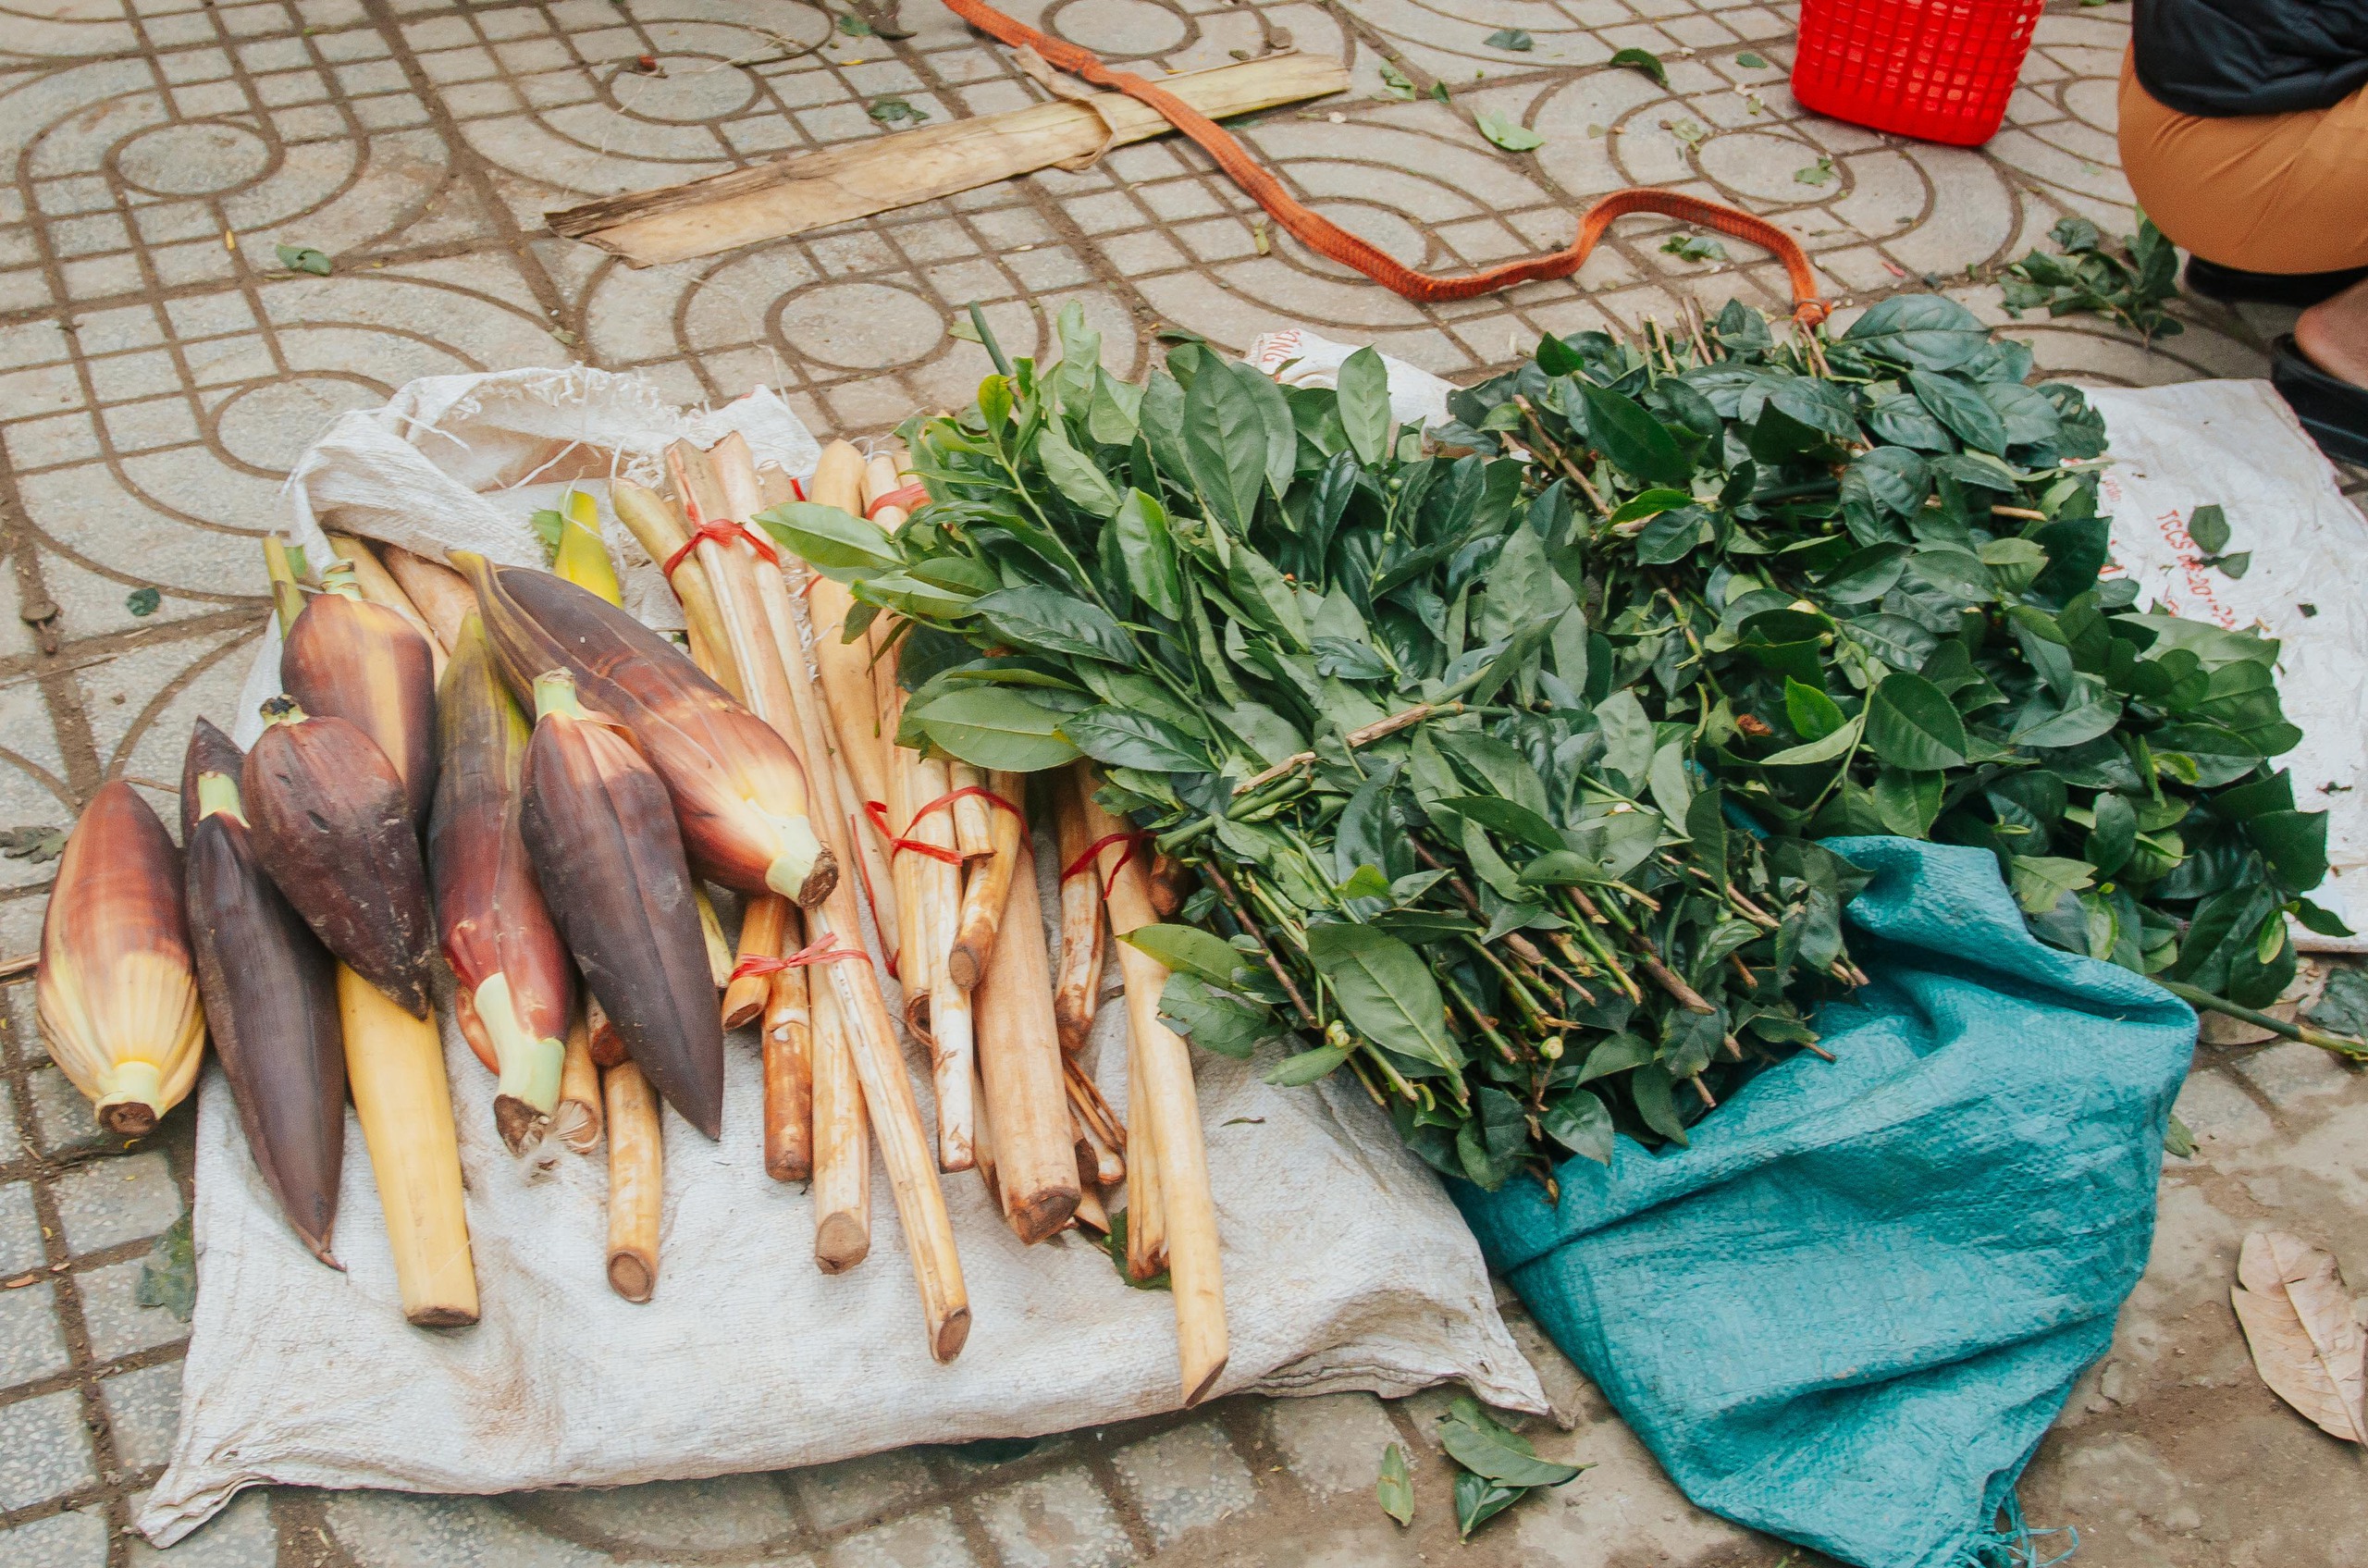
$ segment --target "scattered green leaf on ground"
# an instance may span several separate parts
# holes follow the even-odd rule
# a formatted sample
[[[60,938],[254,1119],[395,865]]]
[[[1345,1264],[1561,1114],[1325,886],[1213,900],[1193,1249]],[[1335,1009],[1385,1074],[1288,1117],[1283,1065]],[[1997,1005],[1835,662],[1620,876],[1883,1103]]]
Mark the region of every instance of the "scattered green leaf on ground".
[[[320,276],[328,276],[332,270],[331,257],[317,249],[284,244],[277,245],[277,256],[281,265],[287,269]]]
[[[193,1313],[197,1290],[195,1258],[191,1218],[186,1213],[160,1237],[145,1260],[135,1291],[135,1303],[142,1307],[163,1308],[186,1324]]]
[[[2193,1132],[2178,1116],[2173,1114],[2168,1120],[2163,1143],[2166,1154],[2181,1159],[2192,1158],[2197,1146]]]
[[[873,102],[867,111],[870,118],[884,125],[908,122],[917,124],[931,117],[928,111],[913,105],[901,97],[883,97]]]
[[[1388,1446],[1382,1459],[1376,1484],[1376,1492],[1381,1508],[1401,1526],[1410,1525],[1414,1510],[1414,1498],[1406,1455],[1400,1444],[1393,1442]]]
[[[1662,252],[1690,261],[1703,262],[1730,260],[1730,254],[1720,241],[1704,235],[1674,234],[1668,238],[1659,248]]]
[[[1417,95],[1417,91],[1413,83],[1398,66],[1385,58],[1378,66],[1378,74],[1391,96],[1402,100],[1413,100]]]
[[[1535,47],[1535,42],[1531,34],[1522,30],[1508,28],[1492,32],[1484,42],[1487,47],[1514,52],[1529,52]]]
[[[1690,148],[1697,146],[1708,138],[1708,133],[1699,123],[1689,118],[1682,118],[1672,121],[1662,121],[1663,125],[1669,130],[1673,137]]]
[[[1832,158],[1829,155],[1820,155],[1815,163],[1796,170],[1793,177],[1796,182],[1812,186],[1823,186],[1835,179],[1835,169]]]
[[[1649,77],[1664,89],[1669,85],[1666,68],[1659,56],[1645,49],[1631,47],[1620,50],[1613,55],[1608,63],[1611,67],[1635,70]]]
[[[38,865],[54,860],[62,853],[68,834],[65,829],[41,825],[22,825],[0,831],[0,856]]]
[[[1516,121],[1505,119],[1486,110],[1475,112],[1475,124],[1487,139],[1501,149],[1516,153],[1529,151],[1543,144],[1544,139],[1533,130]]]
[[[134,589],[127,596],[126,608],[131,615],[143,618],[154,613],[161,605],[161,591],[150,585]]]
[[[2054,225],[2050,234],[2064,253],[2054,256],[2035,249],[2008,267],[2002,280],[2003,301],[2010,315],[2044,308],[2052,318],[2077,314],[2101,315],[2139,333],[2146,340],[2179,334],[2183,326],[2164,308],[2178,296],[2177,249],[2141,212],[2137,234],[2109,243],[2091,220],[2067,216]]]
[[[1449,91],[1445,80],[1435,80],[1430,91],[1431,96],[1440,103],[1445,104],[1450,101]]]
[[[1754,51],[1745,51],[1735,56],[1735,63],[1740,67],[1751,69],[1769,69],[1770,62]]]
[[[1460,1536],[1467,1540],[1474,1530],[1537,1487],[1559,1487],[1576,1477],[1585,1466],[1563,1464],[1539,1459],[1531,1442],[1496,1421],[1472,1397],[1460,1395],[1438,1422],[1441,1445],[1459,1469],[1455,1491]]]
[[[2356,1036],[2368,1036],[2368,969],[2352,964],[2329,964],[2322,995],[2303,1012],[2308,1021],[2335,1031]]]
[[[861,17],[849,13],[839,15],[836,23],[837,31],[842,34],[851,37],[871,37],[876,36],[872,24]]]

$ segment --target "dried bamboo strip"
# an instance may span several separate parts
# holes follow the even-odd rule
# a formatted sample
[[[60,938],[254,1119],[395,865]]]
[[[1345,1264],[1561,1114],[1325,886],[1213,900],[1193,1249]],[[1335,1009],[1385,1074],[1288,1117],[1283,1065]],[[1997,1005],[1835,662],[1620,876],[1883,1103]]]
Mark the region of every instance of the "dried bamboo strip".
[[[735,969],[751,958],[772,958],[782,956],[783,934],[791,907],[789,900],[775,894],[752,896],[746,905],[737,946]],[[724,990],[721,1017],[725,1029],[736,1028],[758,1018],[766,1008],[769,977],[758,972],[730,980]]]
[[[578,1154],[587,1154],[599,1143],[604,1128],[603,1097],[598,1068],[591,1056],[589,1025],[580,1008],[571,1027],[562,1068],[560,1099],[551,1122],[551,1133],[566,1147]]]
[[[1049,963],[1034,877],[1024,868],[1012,880],[1006,920],[978,989],[978,1068],[988,1113],[996,1130],[1000,1179],[1007,1215],[1022,1241],[1033,1244],[1061,1229],[1076,1208],[1080,1184],[1074,1133],[1063,1084],[1063,1054],[1052,1014]]]
[[[1154,110],[1121,93],[1106,93],[1082,102],[1053,101],[788,157],[689,183],[602,199],[546,216],[553,232],[596,244],[639,266],[685,260],[908,205],[1099,154],[1102,150],[1168,133],[1174,127]],[[1343,91],[1349,76],[1337,61],[1287,53],[1162,79],[1162,85],[1210,117],[1222,118]]]
[[[783,969],[769,975],[762,1017],[763,1142],[766,1171],[774,1180],[807,1180],[816,1169],[812,1021],[808,969],[803,966]],[[793,920],[784,924],[783,945],[794,938],[798,925]],[[862,1122],[858,1115],[855,1123],[859,1136]],[[868,1148],[861,1152],[868,1167]]]
[[[1140,1095],[1130,1095],[1130,1172],[1149,1154],[1157,1166],[1157,1184],[1178,1318],[1179,1364],[1184,1401],[1189,1406],[1205,1397],[1224,1369],[1229,1354],[1215,1218],[1195,1087],[1186,1045],[1158,1017],[1159,1000],[1169,972],[1147,954],[1121,941],[1118,950],[1132,1034],[1128,1078]],[[1100,855],[1111,929],[1116,937],[1156,921],[1148,886],[1148,870],[1128,828],[1082,791],[1091,835],[1109,839]]]
[[[663,1181],[661,1138],[657,1097],[639,1068],[629,1060],[607,1070],[603,1081],[610,1151],[608,1275],[613,1289],[627,1301],[644,1303],[652,1298],[658,1277]]]
[[[1051,791],[1062,879],[1059,885],[1061,945],[1054,994],[1054,1012],[1065,1049],[1073,1054],[1084,1048],[1098,1005],[1104,954],[1104,925],[1101,875],[1098,866],[1085,859],[1093,836],[1089,828],[1081,792],[1091,786],[1085,775],[1074,767],[1054,778]]]
[[[956,982],[975,985],[987,966],[1008,902],[1012,880],[1020,862],[1018,849],[1027,827],[1021,811],[995,809],[992,811],[988,856],[967,868],[956,934],[948,960],[949,974]],[[1025,774],[994,772],[987,775],[989,788],[1014,806],[1024,807]]]

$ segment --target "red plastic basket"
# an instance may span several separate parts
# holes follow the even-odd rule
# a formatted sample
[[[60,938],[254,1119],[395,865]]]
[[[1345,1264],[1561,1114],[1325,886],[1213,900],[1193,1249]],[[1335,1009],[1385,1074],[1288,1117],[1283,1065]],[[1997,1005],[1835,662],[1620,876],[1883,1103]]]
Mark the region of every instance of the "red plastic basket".
[[[1950,144],[1973,145],[1988,140],[2000,127],[2045,0],[1804,0],[1791,86],[1799,103],[1817,112],[1879,130]]]

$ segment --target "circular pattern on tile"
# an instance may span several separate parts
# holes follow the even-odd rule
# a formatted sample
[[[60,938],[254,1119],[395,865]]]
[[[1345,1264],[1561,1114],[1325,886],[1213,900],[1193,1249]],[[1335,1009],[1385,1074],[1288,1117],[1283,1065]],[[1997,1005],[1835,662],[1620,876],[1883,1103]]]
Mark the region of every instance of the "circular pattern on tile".
[[[1152,0],[1059,0],[1046,11],[1041,29],[1109,58],[1138,57],[1173,51],[1190,43],[1195,31],[1190,19]]]
[[[877,370],[917,362],[931,352],[944,337],[944,322],[939,312],[915,294],[876,283],[828,283],[802,290],[783,300],[775,315],[778,335],[796,353],[840,368]]]
[[[1695,152],[1702,171],[1725,190],[1752,199],[1755,209],[1768,204],[1791,205],[1840,192],[1843,188],[1830,182],[1821,187],[1800,181],[1797,171],[1818,165],[1820,150],[1804,140],[1759,131],[1740,131],[1717,135],[1702,142]]]
[[[632,116],[677,124],[696,123],[726,117],[745,110],[757,95],[757,83],[749,73],[722,57],[674,55],[665,57],[663,76],[646,75],[628,67],[610,74],[607,86],[609,95],[618,107]]]
[[[317,373],[290,378],[262,381],[236,392],[215,412],[216,435],[222,450],[235,462],[261,473],[284,474],[333,417],[354,409],[383,404],[389,389],[358,377]]]
[[[116,150],[114,160],[119,177],[142,191],[164,196],[197,196],[225,192],[253,182],[270,167],[275,153],[262,136],[245,127],[219,120],[160,126],[134,136]]]

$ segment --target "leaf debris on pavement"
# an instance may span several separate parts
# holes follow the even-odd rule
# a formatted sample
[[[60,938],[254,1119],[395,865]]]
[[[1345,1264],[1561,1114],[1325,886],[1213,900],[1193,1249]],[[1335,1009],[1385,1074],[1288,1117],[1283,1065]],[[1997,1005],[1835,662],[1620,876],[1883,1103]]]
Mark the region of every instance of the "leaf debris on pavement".
[[[1610,67],[1635,70],[1647,76],[1664,89],[1669,85],[1666,67],[1658,56],[1642,48],[1631,47],[1622,49],[1615,53],[1608,63]]]
[[[1678,256],[1688,261],[1705,262],[1731,260],[1730,254],[1721,242],[1715,238],[1688,234],[1672,234],[1659,247],[1662,253]]]
[[[2242,1243],[2232,1303],[2262,1379],[2271,1390],[2330,1435],[2355,1444],[2368,1444],[2368,1342],[2333,1255],[2285,1231],[2254,1231]]]
[[[869,117],[884,125],[902,123],[917,124],[931,117],[928,111],[918,107],[900,97],[883,97],[873,102],[867,110]]]
[[[55,860],[62,854],[67,836],[67,830],[44,825],[27,825],[0,830],[0,856],[34,864],[40,864]]]
[[[1457,1466],[1455,1495],[1460,1537],[1468,1540],[1474,1530],[1538,1487],[1559,1487],[1576,1477],[1587,1466],[1564,1464],[1539,1459],[1531,1442],[1496,1421],[1470,1396],[1459,1396],[1439,1421],[1441,1445]]]
[[[2054,256],[2036,249],[2008,267],[2002,280],[2003,302],[2011,315],[2043,307],[2052,318],[2076,314],[2099,314],[2137,332],[2147,341],[2178,334],[2184,327],[2164,307],[2178,296],[2177,249],[2141,212],[2137,233],[2109,245],[2093,221],[2067,216],[2052,227],[2051,236],[2066,253]]]
[[[195,1257],[191,1217],[185,1214],[160,1236],[145,1260],[135,1291],[135,1303],[141,1306],[165,1309],[186,1324],[193,1314],[197,1290]]]
[[[1835,177],[1835,169],[1832,158],[1829,155],[1820,155],[1815,163],[1796,170],[1793,176],[1795,182],[1814,186],[1822,186],[1832,181]]]
[[[276,247],[278,261],[286,269],[319,276],[328,276],[332,271],[332,258],[317,249],[282,243]]]
[[[1397,65],[1385,58],[1378,66],[1378,73],[1386,88],[1392,97],[1404,101],[1411,101],[1418,95],[1416,86]]]
[[[1535,42],[1531,34],[1519,29],[1506,28],[1491,33],[1484,42],[1487,47],[1514,52],[1528,52],[1534,49]]]
[[[127,595],[126,605],[128,611],[135,617],[144,618],[154,613],[161,605],[161,591],[151,585],[133,589]]]
[[[1488,141],[1503,150],[1516,153],[1529,151],[1544,144],[1544,138],[1517,121],[1506,119],[1486,110],[1475,111],[1475,124]]]
[[[1402,1526],[1410,1525],[1414,1510],[1414,1499],[1406,1454],[1401,1445],[1393,1442],[1385,1450],[1376,1482],[1376,1494],[1381,1509]]]

